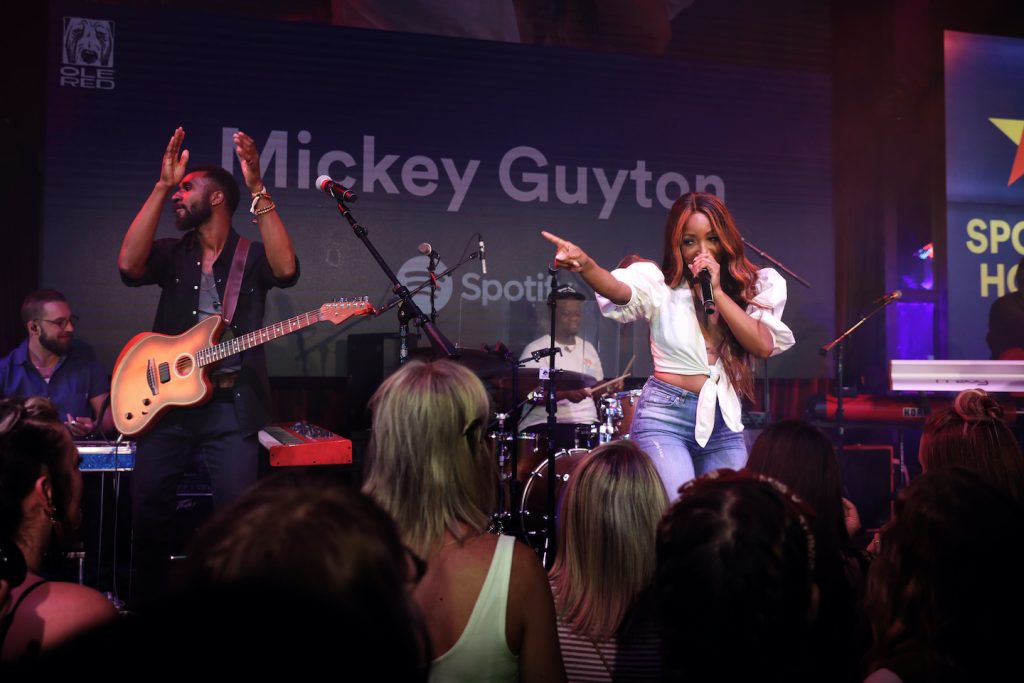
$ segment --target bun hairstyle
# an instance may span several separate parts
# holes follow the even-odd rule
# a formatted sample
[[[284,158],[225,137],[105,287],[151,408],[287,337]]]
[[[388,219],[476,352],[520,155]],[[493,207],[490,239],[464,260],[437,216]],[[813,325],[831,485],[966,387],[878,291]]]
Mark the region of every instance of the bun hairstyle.
[[[978,389],[969,389],[958,394],[954,401],[953,410],[967,423],[985,420],[1002,420],[1004,416],[1004,409],[992,397],[982,390]]]
[[[1009,495],[1018,502],[1024,502],[1024,456],[1015,436],[1004,419],[1004,409],[989,395],[981,389],[969,389],[958,394],[952,406],[933,414],[926,422],[920,444],[919,459],[924,471],[941,470],[959,466],[972,470],[989,484]]]

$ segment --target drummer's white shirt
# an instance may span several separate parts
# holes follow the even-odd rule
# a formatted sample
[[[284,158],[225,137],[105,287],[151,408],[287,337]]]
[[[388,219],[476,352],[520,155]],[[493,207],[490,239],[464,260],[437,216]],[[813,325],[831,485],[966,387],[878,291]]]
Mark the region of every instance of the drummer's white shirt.
[[[562,370],[586,374],[600,380],[604,375],[599,356],[593,344],[576,335],[574,344],[568,345],[555,342],[562,349],[562,353],[555,356],[555,367]],[[598,421],[596,406],[593,399],[585,399],[577,404],[567,400],[560,400],[557,405],[556,419],[558,423],[594,423]],[[543,405],[537,405],[520,422],[520,430],[526,430],[530,427],[547,421],[547,414]],[[530,353],[550,347],[550,336],[544,336],[526,345],[521,356],[521,360],[530,358]],[[538,361],[529,360],[523,367],[548,367],[548,358],[543,358]]]

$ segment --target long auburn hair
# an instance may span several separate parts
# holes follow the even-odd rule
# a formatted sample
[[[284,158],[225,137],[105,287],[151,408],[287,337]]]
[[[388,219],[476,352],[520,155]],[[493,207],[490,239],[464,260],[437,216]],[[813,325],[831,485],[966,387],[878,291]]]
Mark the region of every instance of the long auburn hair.
[[[722,200],[713,194],[704,192],[689,192],[677,199],[670,210],[665,226],[662,270],[666,284],[673,289],[685,283],[692,287],[695,281],[684,259],[682,251],[682,237],[685,224],[694,213],[701,213],[707,218],[721,245],[720,262],[722,267],[720,273],[722,289],[739,306],[745,309],[756,296],[757,268],[746,257],[741,235],[734,219]],[[720,354],[726,373],[734,386],[746,397],[753,398],[753,375],[750,354],[737,340],[725,323],[720,320],[717,325],[725,343]]]

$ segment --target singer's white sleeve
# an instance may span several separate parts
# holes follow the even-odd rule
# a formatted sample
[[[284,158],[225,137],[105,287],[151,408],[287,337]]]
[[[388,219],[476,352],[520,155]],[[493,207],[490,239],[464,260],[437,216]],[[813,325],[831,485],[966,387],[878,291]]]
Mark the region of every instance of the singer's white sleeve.
[[[787,283],[776,270],[769,268],[762,268],[758,273],[756,287],[758,293],[748,305],[746,310],[749,315],[767,327],[773,338],[773,349],[771,355],[775,356],[792,347],[796,341],[791,329],[781,320],[787,299]]]
[[[620,306],[600,295],[596,297],[601,311],[604,316],[622,323],[633,322],[640,319],[649,321],[668,293],[661,269],[656,264],[646,261],[641,261],[624,268],[611,271],[612,276],[630,287],[631,293],[630,300]]]

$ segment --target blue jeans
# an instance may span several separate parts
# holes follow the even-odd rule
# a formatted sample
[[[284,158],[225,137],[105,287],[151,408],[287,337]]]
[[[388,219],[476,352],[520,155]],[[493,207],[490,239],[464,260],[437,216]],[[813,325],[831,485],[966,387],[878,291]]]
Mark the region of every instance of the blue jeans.
[[[652,377],[645,384],[635,412],[630,436],[651,458],[662,480],[670,501],[677,497],[679,487],[699,475],[721,468],[740,469],[745,466],[748,455],[742,432],[732,432],[724,422],[720,409],[716,406],[715,426],[711,438],[704,448],[695,441],[695,426],[698,395],[671,385]]]

